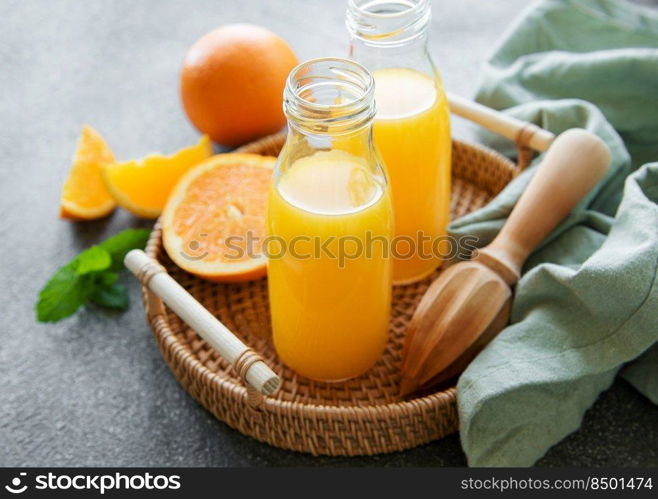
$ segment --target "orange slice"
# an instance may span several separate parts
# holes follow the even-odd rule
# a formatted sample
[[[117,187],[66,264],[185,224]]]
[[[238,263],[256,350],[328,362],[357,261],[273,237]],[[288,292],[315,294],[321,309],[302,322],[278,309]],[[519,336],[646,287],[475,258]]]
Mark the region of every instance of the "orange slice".
[[[103,177],[109,191],[119,205],[137,216],[145,218],[155,218],[159,216],[173,188],[184,173],[212,155],[212,147],[208,136],[203,136],[197,144],[180,150],[172,155],[166,156],[158,154],[150,154],[140,160],[134,160],[106,165],[103,171]]]
[[[216,155],[186,173],[173,190],[161,217],[163,244],[169,256],[179,267],[202,278],[219,282],[235,282],[255,279],[266,275],[266,257],[262,253],[262,245],[267,232],[265,220],[267,201],[276,158],[250,154],[231,153]]]
[[[115,160],[112,152],[99,133],[86,124],[82,130],[77,146],[70,173],[63,186],[60,201],[60,217],[75,220],[84,220],[100,218],[105,216],[112,212],[116,204],[103,182],[102,173],[104,163],[113,163]]]

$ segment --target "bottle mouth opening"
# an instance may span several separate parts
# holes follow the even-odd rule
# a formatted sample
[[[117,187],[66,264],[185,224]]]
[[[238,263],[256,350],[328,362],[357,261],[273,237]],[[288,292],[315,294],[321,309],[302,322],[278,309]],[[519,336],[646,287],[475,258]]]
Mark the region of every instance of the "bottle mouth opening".
[[[350,60],[334,57],[326,57],[307,61],[296,66],[289,74],[284,92],[284,111],[288,119],[295,125],[320,133],[338,132],[363,126],[373,119],[375,114],[374,95],[374,79],[368,70],[360,64]]]
[[[406,42],[423,34],[428,26],[431,15],[431,0],[348,0],[348,5],[346,19],[346,25],[351,35],[373,45],[395,45]]]

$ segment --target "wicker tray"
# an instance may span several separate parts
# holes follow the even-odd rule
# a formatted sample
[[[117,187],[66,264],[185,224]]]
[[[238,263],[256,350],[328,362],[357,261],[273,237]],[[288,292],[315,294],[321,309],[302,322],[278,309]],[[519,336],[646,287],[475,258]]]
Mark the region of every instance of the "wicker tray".
[[[453,387],[410,400],[401,400],[397,393],[399,377],[398,368],[406,327],[419,300],[436,274],[420,282],[395,288],[388,346],[383,356],[369,372],[348,382],[333,384],[313,382],[297,375],[280,362],[270,341],[270,322],[266,279],[242,284],[213,284],[197,278],[183,271],[170,261],[163,249],[159,224],[156,224],[146,249],[148,255],[158,260],[174,278],[248,345],[260,354],[282,379],[281,387],[274,395],[264,398],[254,398],[228,363],[147,289],[143,289],[148,319],[163,356],[178,380],[189,393],[219,419],[246,435],[281,448],[325,455],[363,455],[403,450],[440,438],[458,430],[456,392]],[[453,147],[451,217],[457,217],[483,206],[511,180],[519,169],[512,162],[492,150],[454,140]],[[245,146],[240,151],[277,155],[285,139],[284,134],[277,134]]]

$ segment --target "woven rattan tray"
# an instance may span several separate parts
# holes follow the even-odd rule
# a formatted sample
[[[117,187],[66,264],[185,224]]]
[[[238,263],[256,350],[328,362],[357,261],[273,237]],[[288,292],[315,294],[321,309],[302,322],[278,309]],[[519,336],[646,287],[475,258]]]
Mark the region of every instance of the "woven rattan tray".
[[[254,399],[252,390],[249,394],[238,375],[210,346],[188,327],[151,292],[144,288],[147,316],[162,354],[178,380],[189,393],[219,419],[246,435],[281,448],[327,455],[356,455],[382,453],[407,449],[442,437],[458,430],[455,389],[451,388],[409,400],[398,397],[399,363],[406,327],[419,300],[436,274],[420,282],[395,288],[388,347],[375,367],[361,377],[343,383],[325,384],[311,381],[297,375],[278,360],[270,340],[270,323],[266,280],[237,284],[214,284],[197,278],[176,267],[163,250],[159,224],[155,224],[146,253],[160,262],[175,279],[249,346],[260,354],[281,378],[281,388],[272,396]],[[490,149],[454,140],[453,145],[451,216],[457,217],[483,206],[511,180],[519,169],[507,159]],[[242,152],[277,155],[285,139],[284,134],[276,134],[241,148]]]

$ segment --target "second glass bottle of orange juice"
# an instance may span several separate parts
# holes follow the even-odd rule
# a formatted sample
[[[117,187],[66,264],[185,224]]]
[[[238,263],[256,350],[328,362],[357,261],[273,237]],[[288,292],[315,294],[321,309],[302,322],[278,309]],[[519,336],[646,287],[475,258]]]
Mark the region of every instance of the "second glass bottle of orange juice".
[[[282,361],[303,376],[322,381],[339,381],[359,375],[372,367],[385,348],[391,302],[392,264],[388,247],[393,236],[393,216],[386,176],[372,145],[372,123],[375,113],[373,98],[374,84],[371,74],[362,66],[349,60],[326,57],[301,64],[290,73],[284,93],[284,108],[289,124],[288,138],[278,159],[268,206],[268,231],[271,241],[268,250],[268,280],[274,345]]]
[[[440,263],[439,254],[446,250],[442,241],[449,216],[451,147],[448,105],[440,77],[427,51],[427,31],[431,14],[430,0],[348,0],[347,25],[351,37],[350,56],[368,68],[374,75],[377,112],[374,124],[374,140],[388,175],[392,191],[395,221],[396,249],[394,267],[394,282],[398,284],[416,281],[430,274]]]

